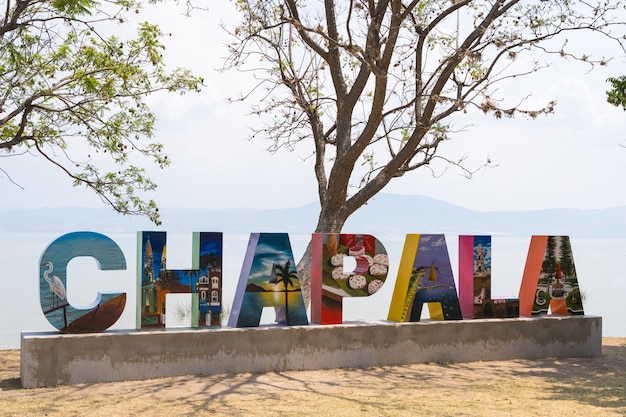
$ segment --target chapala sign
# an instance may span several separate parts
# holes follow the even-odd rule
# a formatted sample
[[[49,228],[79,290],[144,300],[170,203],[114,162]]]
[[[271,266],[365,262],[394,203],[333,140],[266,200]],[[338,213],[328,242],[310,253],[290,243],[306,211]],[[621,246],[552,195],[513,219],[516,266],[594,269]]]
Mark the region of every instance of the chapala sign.
[[[565,236],[532,236],[518,298],[495,299],[491,298],[491,236],[459,236],[458,293],[443,234],[407,234],[388,314],[388,320],[399,322],[419,321],[423,305],[427,303],[431,318],[446,320],[531,316],[549,312],[565,315],[580,315],[584,314],[569,238]],[[167,270],[167,232],[144,232],[137,233],[137,269],[136,328],[203,328],[220,325],[222,312],[222,232],[193,232],[192,268],[188,270]],[[54,327],[64,333],[103,332],[119,319],[127,303],[125,293],[98,294],[95,304],[83,309],[72,306],[66,296],[68,262],[77,257],[93,257],[101,270],[126,270],[126,258],[118,245],[107,236],[92,232],[73,232],[60,237],[51,243],[42,254],[40,265],[40,300],[43,313]],[[312,234],[311,322],[321,324],[342,323],[342,300],[347,297],[366,297],[376,293],[385,283],[390,265],[384,245],[374,236],[363,234]],[[309,324],[288,233],[252,233],[248,244],[228,321],[230,327],[257,327],[264,307],[275,307],[279,323],[291,326]]]

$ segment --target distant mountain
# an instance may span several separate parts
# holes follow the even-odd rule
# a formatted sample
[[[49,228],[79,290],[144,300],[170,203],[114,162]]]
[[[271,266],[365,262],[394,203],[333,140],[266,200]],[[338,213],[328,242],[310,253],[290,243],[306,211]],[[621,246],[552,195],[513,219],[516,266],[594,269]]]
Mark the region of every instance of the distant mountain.
[[[357,211],[348,221],[343,231],[347,233],[366,233],[377,235],[421,233],[477,234],[520,236],[543,235],[565,235],[581,237],[626,238],[626,206],[597,210],[555,209],[528,211],[504,211],[484,212],[471,210],[426,197],[385,194],[381,194]],[[296,234],[309,234],[314,230],[319,213],[319,203],[313,203],[300,207],[285,209],[208,209],[162,208],[161,213],[163,225],[157,228],[146,219],[134,216],[122,216],[107,208],[81,208],[75,207],[5,211],[0,213],[0,232],[67,232],[87,230],[112,233],[160,230],[172,232],[219,231],[226,233],[285,232]]]
[[[427,233],[478,234],[520,236],[543,235],[565,235],[583,237],[626,237],[626,206],[605,209],[591,210],[567,209],[552,209],[529,211],[498,211],[488,212],[471,210],[427,197],[383,194],[376,198],[358,211],[351,217],[344,228],[346,232],[352,229],[367,227],[371,234],[384,233]]]
[[[258,285],[253,283],[249,283],[246,287],[246,292],[267,292],[268,290]]]

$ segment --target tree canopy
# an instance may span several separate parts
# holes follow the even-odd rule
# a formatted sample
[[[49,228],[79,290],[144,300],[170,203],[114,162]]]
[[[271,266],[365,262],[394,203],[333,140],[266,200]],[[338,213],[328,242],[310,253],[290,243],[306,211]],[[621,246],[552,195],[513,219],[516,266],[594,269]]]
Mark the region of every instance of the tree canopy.
[[[199,91],[204,81],[181,68],[168,71],[164,62],[162,40],[165,35],[156,25],[146,22],[136,23],[136,36],[114,36],[119,27],[130,28],[129,17],[139,14],[143,0],[6,0],[2,3],[4,12],[0,20],[0,157],[15,157],[39,154],[66,173],[78,185],[83,185],[93,190],[119,213],[147,215],[153,222],[160,222],[156,203],[144,194],[155,190],[156,186],[144,173],[144,168],[134,165],[132,155],[140,155],[164,168],[169,162],[162,145],[154,140],[155,115],[145,99],[155,92],[180,92]],[[12,173],[4,171],[0,162],[0,169],[9,180]]]
[[[584,62],[590,65],[605,65],[609,58],[570,51],[569,34],[575,31],[587,31],[599,34],[622,47],[624,22],[621,2],[590,2],[551,0],[532,1],[420,0],[325,0],[301,2],[294,0],[235,0],[243,21],[231,31],[230,55],[226,67],[253,72],[259,83],[252,110],[265,125],[255,130],[253,136],[271,139],[270,150],[291,149],[305,142],[313,145],[321,213],[318,231],[339,231],[347,217],[376,194],[392,179],[430,164],[434,159],[447,159],[439,150],[440,144],[453,138],[450,117],[476,109],[499,118],[521,115],[533,118],[553,111],[556,102],[548,102],[538,108],[525,108],[523,99],[512,103],[497,92],[499,84],[513,81],[523,83],[524,77],[549,65],[547,58],[551,55]],[[461,161],[448,160],[464,169]]]
[[[621,76],[616,78],[614,77],[609,78],[608,81],[611,85],[611,89],[607,91],[607,101],[617,107],[622,107],[622,109],[626,111],[626,76]]]
[[[252,111],[264,125],[255,129],[252,136],[270,139],[269,151],[307,146],[311,149],[321,209],[316,232],[340,232],[347,218],[386,186],[391,180],[421,168],[428,168],[437,160],[459,167],[470,177],[474,169],[442,152],[442,144],[454,138],[454,120],[459,115],[476,110],[497,118],[523,116],[532,118],[553,112],[556,102],[550,101],[535,108],[526,106],[525,97],[505,97],[498,91],[499,85],[515,83],[532,93],[533,86],[524,84],[524,78],[550,65],[550,57],[581,61],[591,66],[607,64],[609,57],[594,57],[591,52],[580,52],[571,38],[584,31],[600,40],[613,42],[623,51],[625,21],[622,1],[514,0],[233,0],[241,15],[241,23],[231,30],[230,54],[225,68],[252,72],[259,85],[238,99],[253,98]]]

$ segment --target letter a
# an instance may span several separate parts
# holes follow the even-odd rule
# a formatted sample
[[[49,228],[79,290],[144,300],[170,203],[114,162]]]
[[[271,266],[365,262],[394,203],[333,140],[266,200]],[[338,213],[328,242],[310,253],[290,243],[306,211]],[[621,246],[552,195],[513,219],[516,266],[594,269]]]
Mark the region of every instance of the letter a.
[[[520,316],[531,316],[545,314],[550,310],[554,315],[584,315],[581,294],[576,273],[569,236],[532,236],[525,268],[520,290]]]
[[[457,320],[462,320],[461,312],[444,235],[440,234],[408,234],[406,238],[395,287],[387,319],[398,322],[415,322],[420,321],[423,304],[428,303],[430,317],[434,319]]]
[[[280,314],[284,313],[284,325],[308,325],[308,320],[288,234],[284,233],[252,233],[250,238],[228,322],[229,327],[259,327],[263,307],[275,307]]]

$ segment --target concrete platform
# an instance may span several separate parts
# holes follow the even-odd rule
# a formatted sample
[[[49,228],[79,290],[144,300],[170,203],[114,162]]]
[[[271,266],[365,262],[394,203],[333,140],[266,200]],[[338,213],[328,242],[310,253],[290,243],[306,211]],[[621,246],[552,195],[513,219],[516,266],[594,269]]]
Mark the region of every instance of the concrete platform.
[[[21,380],[24,388],[30,388],[70,384],[105,382],[197,374],[222,374],[276,372],[291,370],[311,370],[409,364],[433,362],[461,362],[562,357],[596,356],[602,353],[602,317],[580,316],[561,317],[550,316],[541,318],[531,318],[421,322],[417,323],[363,322],[327,326],[315,325],[295,327],[266,326],[258,328],[161,331],[131,331],[76,335],[52,333],[21,333]]]

